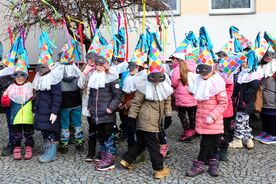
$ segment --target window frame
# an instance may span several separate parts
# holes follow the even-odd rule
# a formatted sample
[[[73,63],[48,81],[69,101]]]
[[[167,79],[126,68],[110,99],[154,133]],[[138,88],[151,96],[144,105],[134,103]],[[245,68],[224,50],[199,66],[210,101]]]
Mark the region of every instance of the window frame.
[[[250,3],[251,7],[249,8],[237,8],[221,9],[212,9],[212,0],[209,0],[209,15],[231,15],[248,14],[252,14],[256,13],[256,0],[250,0]]]

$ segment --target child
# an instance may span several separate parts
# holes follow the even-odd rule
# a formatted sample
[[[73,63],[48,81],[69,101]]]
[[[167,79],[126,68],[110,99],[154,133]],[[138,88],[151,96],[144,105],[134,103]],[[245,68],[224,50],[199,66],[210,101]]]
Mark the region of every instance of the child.
[[[191,140],[191,139],[195,134],[195,121],[196,105],[197,103],[193,96],[188,90],[188,76],[191,72],[195,72],[195,62],[190,60],[183,60],[184,58],[183,59],[179,59],[179,66],[175,67],[175,68],[172,73],[172,86],[175,90],[174,94],[178,111],[178,115],[180,119],[183,128],[183,132],[180,137],[179,141],[186,141]],[[188,115],[189,119],[186,118],[186,113],[188,113]]]
[[[88,87],[90,87],[88,106],[93,122],[95,122],[97,126],[97,138],[100,145],[100,156],[101,160],[96,164],[96,169],[100,171],[105,171],[116,168],[114,164],[116,152],[115,142],[116,124],[116,110],[121,100],[121,92],[118,78],[118,74],[110,69],[107,60],[102,56],[98,56],[95,60],[96,71],[93,72],[89,78]]]
[[[32,158],[32,150],[34,143],[33,137],[34,131],[33,123],[32,102],[31,100],[34,95],[33,92],[33,88],[31,83],[27,82],[28,74],[26,64],[23,60],[18,60],[17,67],[13,76],[15,79],[15,83],[11,84],[3,94],[2,98],[3,106],[10,98],[10,107],[12,127],[13,137],[13,148],[14,146],[13,155],[15,160],[22,160],[22,155],[21,144],[23,135],[24,133],[25,143],[25,151],[24,160],[28,160]]]
[[[45,163],[53,161],[57,159],[57,146],[59,139],[60,129],[60,125],[58,120],[58,116],[59,116],[62,98],[61,85],[61,81],[63,77],[63,71],[61,66],[57,62],[54,66],[45,62],[46,63],[41,63],[37,65],[37,72],[34,79],[33,84],[36,91],[36,96],[34,104],[34,114],[35,112],[34,121],[35,129],[41,131],[43,137],[44,143],[43,148],[44,146],[43,154],[39,158],[39,162]]]
[[[61,126],[61,136],[60,149],[61,153],[66,154],[68,151],[68,147],[70,134],[69,129],[70,119],[74,128],[75,140],[76,144],[75,146],[77,151],[84,152],[83,141],[83,134],[81,118],[82,112],[81,114],[82,109],[81,92],[78,86],[78,81],[80,77],[81,72],[77,66],[73,62],[72,58],[67,59],[64,55],[70,47],[66,44],[63,49],[61,57],[61,62],[64,66],[63,78],[61,82],[62,97],[60,122]]]
[[[137,90],[129,111],[129,123],[133,124],[137,123],[136,127],[137,131],[136,132],[137,140],[133,146],[124,154],[120,163],[123,167],[130,170],[134,168],[132,164],[141,153],[147,148],[150,155],[150,158],[154,172],[154,178],[159,179],[164,178],[170,174],[170,169],[163,166],[164,161],[164,157],[160,152],[160,142],[158,136],[161,128],[160,125],[164,115],[165,117],[165,124],[171,123],[172,110],[171,107],[171,99],[170,95],[172,94],[173,90],[171,87],[171,82],[168,75],[164,74],[164,68],[162,67],[160,58],[156,61],[155,56],[154,58],[150,57],[150,61],[149,65],[148,76],[144,71],[140,76],[136,78],[136,84]],[[151,45],[156,48],[151,51],[151,56],[158,54],[159,53],[154,53],[154,50],[158,50],[155,45]]]
[[[265,144],[275,144],[276,142],[276,60],[272,58],[276,55],[270,51],[269,50],[261,61],[261,63],[264,71],[265,77],[261,82],[262,95],[263,99],[263,105],[261,111],[261,116],[263,124],[263,128],[261,133],[259,135],[255,136],[255,139]]]
[[[186,172],[186,175],[192,177],[202,173],[204,170],[204,162],[209,159],[209,167],[208,171],[211,176],[219,176],[219,171],[218,169],[219,165],[219,161],[215,158],[219,147],[221,136],[223,132],[223,114],[227,106],[227,96],[225,88],[225,83],[219,74],[215,74],[212,70],[212,66],[205,64],[198,64],[196,71],[200,75],[195,78],[193,82],[189,82],[189,89],[194,95],[197,100],[196,125],[195,130],[198,134],[202,134],[200,146],[200,151],[197,160],[195,160],[191,169]]]
[[[252,131],[249,125],[249,121],[250,115],[254,110],[254,103],[256,98],[256,94],[260,84],[260,80],[263,76],[263,69],[259,66],[256,71],[252,71],[248,66],[247,62],[242,63],[242,71],[238,75],[237,83],[235,85],[233,95],[233,102],[236,112],[236,117],[235,121],[236,121],[234,133],[234,139],[230,144],[229,142],[229,147],[234,148],[243,148],[243,141],[248,149],[252,149],[254,146]]]
[[[12,127],[12,123],[10,119],[11,116],[10,111],[10,107],[3,107],[3,104],[0,105],[2,106],[4,111],[5,111],[7,123],[8,133],[8,141],[7,146],[3,147],[2,154],[2,156],[8,156],[12,154],[13,154],[13,148],[14,150],[13,143],[13,136]],[[8,71],[8,73],[0,77],[0,93],[1,97],[4,92],[8,87],[10,85],[14,83],[14,77],[13,79],[10,71]],[[7,67],[1,70],[1,74],[5,73],[7,73],[3,71],[5,70],[6,71],[11,69],[11,67]],[[14,73],[14,66],[12,70]]]

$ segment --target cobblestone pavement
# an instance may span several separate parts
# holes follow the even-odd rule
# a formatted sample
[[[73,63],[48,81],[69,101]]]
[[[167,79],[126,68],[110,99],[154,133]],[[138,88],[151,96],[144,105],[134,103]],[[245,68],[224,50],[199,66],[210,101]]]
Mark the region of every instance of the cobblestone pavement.
[[[109,184],[116,183],[129,183],[133,184],[152,183],[222,183],[243,183],[247,184],[270,183],[276,183],[276,147],[273,145],[264,145],[257,142],[253,150],[242,149],[238,150],[230,150],[230,161],[221,163],[220,168],[221,172],[221,176],[214,178],[210,177],[207,172],[197,177],[191,178],[185,177],[185,171],[191,167],[193,159],[197,156],[199,148],[199,138],[191,143],[182,143],[177,141],[182,129],[179,120],[175,114],[173,118],[174,124],[168,130],[168,134],[169,142],[174,153],[172,157],[166,160],[166,164],[172,169],[171,175],[165,179],[159,180],[154,180],[148,154],[145,162],[137,164],[135,170],[130,172],[121,168],[118,163],[120,157],[126,149],[125,143],[118,144],[118,156],[115,170],[104,172],[95,171],[95,167],[94,163],[87,163],[84,161],[86,154],[76,153],[73,145],[71,145],[69,153],[65,155],[58,154],[58,160],[51,163],[44,164],[38,163],[38,156],[42,148],[42,140],[39,132],[36,132],[35,137],[34,157],[29,161],[14,161],[12,157],[4,157],[0,156],[0,184],[31,183],[41,183],[45,184],[52,183],[58,184],[63,183],[67,184],[72,183],[105,183]],[[1,122],[0,129],[0,149],[6,144],[7,136],[7,130],[4,117],[1,113],[0,118]],[[87,123],[84,121],[84,129],[87,131]]]

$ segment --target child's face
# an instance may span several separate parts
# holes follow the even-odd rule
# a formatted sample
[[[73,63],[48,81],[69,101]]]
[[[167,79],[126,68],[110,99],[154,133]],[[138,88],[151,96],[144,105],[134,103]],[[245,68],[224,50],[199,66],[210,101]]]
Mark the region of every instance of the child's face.
[[[249,68],[248,67],[248,66],[247,62],[243,62],[242,64],[242,68],[245,69]]]
[[[214,73],[212,72],[211,72],[206,75],[202,75],[201,73],[201,77],[205,80],[209,79],[212,75]]]
[[[26,79],[23,77],[16,77],[15,79],[16,83],[20,85],[25,83]]]
[[[87,60],[89,65],[94,65],[95,63],[93,59],[89,59]]]
[[[133,75],[137,73],[138,73],[138,68],[137,66],[134,70],[130,71],[130,74]]]
[[[96,63],[96,69],[98,72],[102,72],[106,70],[107,69],[105,65],[104,64],[100,64]]]

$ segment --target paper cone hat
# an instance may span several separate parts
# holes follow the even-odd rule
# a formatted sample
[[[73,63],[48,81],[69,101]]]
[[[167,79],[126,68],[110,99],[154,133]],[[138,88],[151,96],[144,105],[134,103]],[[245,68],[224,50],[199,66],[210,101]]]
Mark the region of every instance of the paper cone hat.
[[[239,33],[239,29],[233,26],[232,25],[229,29],[230,34],[230,38],[234,38],[233,37],[237,39],[238,43],[239,42],[243,49],[250,48],[252,48],[253,47],[251,41],[250,41],[243,35]]]
[[[6,55],[3,60],[3,64],[8,67],[15,66],[16,62],[15,64],[16,59],[18,59],[18,55],[23,53],[24,49],[22,37],[20,36],[18,37],[17,37],[15,41],[11,47],[9,52]]]
[[[88,51],[88,53],[93,52],[99,54],[100,52],[100,41],[99,30],[96,30],[95,34],[92,41]]]
[[[48,33],[46,32],[42,32],[42,34],[40,36],[39,43],[40,53],[38,61],[38,64],[46,64],[51,65],[53,64],[52,55],[53,50],[52,50],[54,46],[52,42],[50,40],[48,36]]]
[[[161,48],[157,38],[156,34],[153,34],[152,36],[152,40],[151,47],[149,53],[149,63],[148,74],[153,73],[160,73],[164,74],[164,67],[162,66],[161,53],[162,48]]]
[[[105,48],[101,51],[100,56],[104,57],[110,65],[112,63],[113,55],[114,43],[114,39],[112,39],[106,47],[105,45]]]
[[[28,60],[28,57],[26,52],[25,52],[19,56],[18,59],[17,63],[16,64],[15,72],[25,72],[23,73],[28,74],[27,66],[26,62],[27,63],[26,61]]]
[[[228,74],[228,76],[230,76],[232,72],[236,71],[242,64],[244,62],[246,62],[247,58],[242,54],[235,54],[237,55],[233,54],[235,55],[231,55],[220,59],[219,66],[220,70],[224,73]]]

